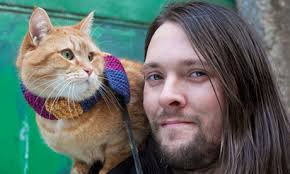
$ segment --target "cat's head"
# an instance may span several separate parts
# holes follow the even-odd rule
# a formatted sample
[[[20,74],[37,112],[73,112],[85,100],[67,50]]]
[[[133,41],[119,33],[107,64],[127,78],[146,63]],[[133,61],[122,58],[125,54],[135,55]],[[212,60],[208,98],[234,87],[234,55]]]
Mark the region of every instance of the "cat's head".
[[[104,60],[99,56],[100,50],[92,41],[89,35],[93,21],[93,12],[92,12],[78,24],[72,26],[56,27],[52,25],[49,17],[44,9],[36,8],[33,12],[30,18],[28,31],[22,43],[17,60],[16,64],[19,70],[22,83],[33,93],[39,96],[47,98],[64,97],[72,100],[79,101],[92,96],[101,86],[103,80]]]

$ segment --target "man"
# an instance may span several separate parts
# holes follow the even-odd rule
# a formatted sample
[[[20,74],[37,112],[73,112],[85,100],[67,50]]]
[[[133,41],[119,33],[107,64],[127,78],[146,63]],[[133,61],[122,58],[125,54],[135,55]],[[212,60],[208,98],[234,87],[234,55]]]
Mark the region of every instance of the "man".
[[[289,147],[289,121],[280,99],[265,52],[259,38],[239,16],[227,9],[209,4],[196,2],[187,3],[177,3],[169,6],[156,18],[149,29],[145,44],[144,76],[145,80],[144,91],[144,108],[150,123],[152,135],[149,139],[147,145],[140,155],[144,173],[151,173],[236,174],[290,174]],[[114,168],[110,173],[135,173],[134,164],[131,158]]]

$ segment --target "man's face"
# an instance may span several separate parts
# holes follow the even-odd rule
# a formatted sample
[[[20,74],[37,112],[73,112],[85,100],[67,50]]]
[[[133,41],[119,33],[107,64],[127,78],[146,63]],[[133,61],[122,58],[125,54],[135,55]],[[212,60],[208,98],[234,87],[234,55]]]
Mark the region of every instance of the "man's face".
[[[203,167],[217,159],[220,148],[222,121],[223,97],[219,82],[214,73],[205,60],[201,57],[199,59],[190,42],[180,26],[171,22],[166,22],[160,26],[153,36],[149,45],[146,58],[144,65],[145,84],[144,89],[144,108],[150,123],[153,135],[155,140],[158,144],[162,155],[170,165],[176,168],[194,169]]]

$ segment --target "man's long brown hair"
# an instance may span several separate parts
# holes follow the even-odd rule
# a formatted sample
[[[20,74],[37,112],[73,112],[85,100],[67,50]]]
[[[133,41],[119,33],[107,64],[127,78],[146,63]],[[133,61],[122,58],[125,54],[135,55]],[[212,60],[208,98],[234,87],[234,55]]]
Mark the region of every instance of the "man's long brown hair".
[[[169,21],[174,22],[182,27],[192,44],[192,45],[211,66],[220,80],[225,98],[226,106],[225,113],[223,117],[223,133],[221,139],[221,150],[218,163],[219,163],[222,174],[290,174],[290,164],[289,157],[290,145],[289,141],[290,137],[289,119],[281,101],[274,78],[264,49],[256,33],[234,12],[228,9],[205,3],[197,2],[188,2],[186,3],[178,3],[172,4],[165,8],[152,24],[149,29],[145,44],[145,57],[151,39],[154,33],[164,22]]]

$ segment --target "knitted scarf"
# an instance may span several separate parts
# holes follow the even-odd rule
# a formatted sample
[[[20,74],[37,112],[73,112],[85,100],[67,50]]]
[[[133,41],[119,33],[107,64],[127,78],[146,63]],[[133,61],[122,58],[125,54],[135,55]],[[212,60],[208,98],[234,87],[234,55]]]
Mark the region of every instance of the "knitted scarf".
[[[119,59],[111,55],[107,55],[103,57],[105,61],[104,71],[104,75],[108,85],[111,89],[116,95],[119,99],[119,100],[125,104],[128,104],[130,100],[130,90],[129,85],[128,78],[124,69]],[[66,108],[58,114],[53,114],[47,110],[45,106],[47,99],[36,95],[29,91],[21,81],[21,89],[25,99],[28,103],[34,110],[37,113],[41,116],[47,119],[53,120],[62,119],[61,113],[69,112]],[[79,115],[90,110],[102,97],[98,90],[94,95],[84,100],[77,103],[79,109],[78,110]]]

